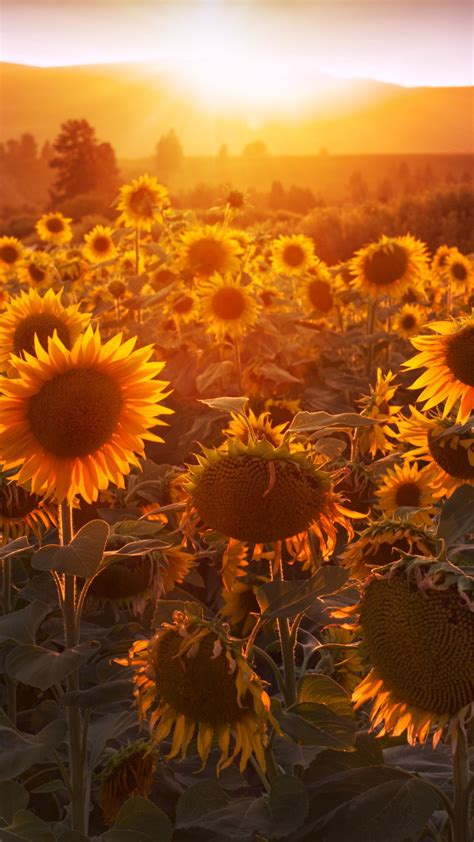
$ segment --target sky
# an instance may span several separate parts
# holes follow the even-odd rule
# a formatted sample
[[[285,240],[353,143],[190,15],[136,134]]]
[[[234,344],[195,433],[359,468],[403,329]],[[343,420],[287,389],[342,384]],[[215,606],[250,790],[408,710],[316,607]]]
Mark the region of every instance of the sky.
[[[45,66],[148,60],[172,69],[177,76],[216,97],[225,86],[250,90],[252,86],[270,91],[277,97],[279,90],[295,89],[304,76],[317,72],[349,78],[369,78],[408,86],[427,85],[433,86],[474,84],[474,5],[468,0],[363,0],[204,0],[149,0],[145,2],[130,0],[0,0],[1,16],[0,52],[3,61]]]

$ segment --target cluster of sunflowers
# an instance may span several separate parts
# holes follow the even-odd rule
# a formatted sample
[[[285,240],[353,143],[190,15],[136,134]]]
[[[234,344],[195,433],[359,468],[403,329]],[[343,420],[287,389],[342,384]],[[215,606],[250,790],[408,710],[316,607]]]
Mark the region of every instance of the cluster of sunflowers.
[[[244,196],[230,191],[212,226],[172,208],[166,189],[150,176],[142,176],[120,190],[116,225],[97,225],[74,244],[72,221],[56,211],[43,214],[29,245],[9,236],[0,238],[1,307],[0,318],[0,527],[5,545],[25,534],[34,547],[58,528],[63,546],[102,516],[110,526],[101,565],[83,577],[75,572],[72,597],[68,597],[68,571],[58,567],[53,574],[63,609],[70,598],[78,633],[83,608],[91,618],[113,606],[107,622],[135,618],[130,649],[111,660],[111,669],[129,669],[141,724],[148,723],[149,738],[115,753],[102,772],[100,798],[107,823],[113,822],[126,795],[149,795],[155,777],[158,747],[165,745],[168,762],[193,750],[205,765],[212,754],[218,774],[238,759],[241,774],[250,765],[267,788],[282,771],[273,754],[274,741],[291,739],[283,712],[300,705],[305,678],[324,675],[369,716],[377,737],[407,733],[410,744],[449,735],[457,746],[474,713],[474,583],[471,548],[451,552],[436,539],[442,505],[463,486],[474,486],[474,263],[456,248],[441,246],[431,260],[425,245],[411,236],[386,237],[364,247],[347,263],[329,266],[317,257],[313,241],[300,233],[275,237],[267,227],[247,232],[234,227]],[[157,428],[179,429],[173,464],[157,464],[164,441]],[[343,579],[307,600],[314,583],[325,574]],[[5,552],[3,613],[13,608],[5,594],[12,568]],[[207,440],[195,457],[188,452],[197,438]],[[72,805],[74,829],[83,832],[85,826]],[[283,597],[298,592],[293,615]],[[464,538],[474,531],[471,517]]]

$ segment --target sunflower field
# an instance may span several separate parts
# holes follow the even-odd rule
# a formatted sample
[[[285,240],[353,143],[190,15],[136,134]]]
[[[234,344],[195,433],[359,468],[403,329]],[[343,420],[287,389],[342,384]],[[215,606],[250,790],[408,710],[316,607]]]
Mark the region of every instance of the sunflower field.
[[[116,224],[97,224],[82,237],[60,211],[44,212],[29,240],[0,236],[0,551],[2,581],[0,627],[0,842],[410,842],[472,842],[474,829],[474,261],[455,246],[442,245],[434,254],[408,231],[368,243],[344,263],[329,266],[318,257],[318,243],[302,233],[276,234],[269,223],[242,229],[236,223],[247,197],[231,189],[214,212],[218,222],[205,224],[193,212],[174,208],[166,188],[146,174],[119,189]]]

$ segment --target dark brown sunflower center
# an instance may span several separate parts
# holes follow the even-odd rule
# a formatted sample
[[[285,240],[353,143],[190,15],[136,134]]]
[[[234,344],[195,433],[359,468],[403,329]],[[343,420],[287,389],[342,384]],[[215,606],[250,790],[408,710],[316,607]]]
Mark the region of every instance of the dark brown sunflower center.
[[[411,330],[416,327],[417,321],[414,315],[410,314],[403,315],[401,322],[402,328],[406,330]]]
[[[154,563],[149,557],[141,556],[121,560],[111,565],[98,574],[90,586],[89,593],[97,598],[113,600],[127,599],[144,594],[151,585],[154,569]]]
[[[154,208],[156,202],[154,194],[147,187],[142,186],[132,192],[129,198],[129,207],[136,215],[147,217],[152,217]]]
[[[245,297],[241,291],[230,287],[219,289],[212,295],[212,309],[214,314],[219,318],[225,320],[235,320],[240,318],[245,311],[246,307]]]
[[[456,333],[448,337],[446,345],[446,363],[454,377],[464,384],[474,387],[474,325],[468,325]]]
[[[302,247],[296,244],[290,244],[285,247],[283,253],[283,259],[286,264],[291,267],[298,267],[304,262],[305,258],[305,253]]]
[[[229,663],[223,651],[216,657],[212,657],[216,637],[211,633],[200,641],[198,650],[194,657],[175,657],[184,640],[177,632],[170,630],[162,633],[154,640],[152,658],[155,671],[157,689],[161,698],[178,712],[197,722],[205,722],[215,727],[235,723],[242,719],[249,707],[249,699],[244,700],[242,708],[238,705],[235,673],[231,674]]]
[[[465,281],[467,277],[467,270],[463,263],[453,263],[450,268],[451,268],[451,272],[455,279],[459,281]]]
[[[43,385],[38,393],[30,398],[27,416],[31,431],[41,446],[50,453],[59,458],[70,458],[87,456],[103,446],[111,437],[116,429],[122,406],[122,397],[120,388],[114,379],[103,371],[92,368],[86,369],[73,369],[57,375]]]
[[[67,348],[70,348],[71,339],[69,330],[66,324],[58,317],[50,313],[37,313],[29,316],[22,320],[17,326],[14,332],[13,337],[14,352],[17,356],[24,352],[35,354],[34,337],[37,336],[42,347],[47,348],[48,338],[53,336],[54,330],[56,330],[59,338]]]
[[[46,276],[46,271],[34,263],[30,263],[28,267],[28,272],[33,282],[38,283],[44,280],[45,274]]]
[[[408,258],[405,250],[399,244],[390,244],[390,246],[382,246],[372,253],[367,255],[364,262],[364,268],[365,274],[369,282],[378,285],[389,285],[398,281],[404,276],[408,266]]]
[[[154,273],[150,280],[150,284],[154,290],[158,290],[170,283],[176,279],[176,275],[170,270],[165,269],[163,270],[159,270]]]
[[[8,264],[14,264],[19,257],[19,252],[14,246],[10,245],[3,245],[0,250],[0,257],[2,261]]]
[[[64,229],[64,224],[62,220],[58,217],[54,217],[46,220],[46,227],[50,233],[56,234],[62,232]]]
[[[257,456],[245,455],[236,457],[224,456],[204,470],[193,493],[194,500],[200,516],[206,525],[227,536],[254,543],[262,543],[282,540],[305,531],[324,509],[326,494],[324,481],[295,462],[279,459],[268,459]]]
[[[419,486],[413,482],[404,482],[397,488],[395,496],[395,501],[398,507],[420,507],[421,493]]]
[[[177,314],[184,315],[190,312],[193,308],[193,300],[191,296],[184,295],[175,300],[173,304],[173,309]]]
[[[329,284],[323,281],[317,280],[309,282],[308,289],[308,295],[312,305],[316,309],[325,313],[330,311],[333,305],[333,296]]]
[[[109,291],[114,297],[119,298],[124,296],[126,292],[126,285],[121,281],[112,281],[108,287]]]
[[[189,246],[188,253],[188,262],[192,270],[197,273],[210,275],[216,272],[220,272],[225,266],[226,262],[226,251],[222,243],[212,238],[203,238],[194,242]]]
[[[474,480],[474,436],[469,436],[461,437],[454,435],[449,437],[437,438],[432,435],[428,435],[428,444],[430,452],[436,464],[450,475],[458,479]],[[469,454],[471,454],[472,464],[469,459]]]
[[[111,245],[111,241],[108,237],[101,235],[93,239],[92,245],[95,251],[99,253],[106,253],[109,249]]]
[[[392,691],[400,701],[434,713],[453,715],[474,699],[474,658],[465,655],[474,651],[474,615],[456,590],[419,592],[418,588],[411,588],[405,578],[396,576],[390,579],[374,580],[368,585],[362,602],[360,619],[371,662],[384,683],[384,688]]]

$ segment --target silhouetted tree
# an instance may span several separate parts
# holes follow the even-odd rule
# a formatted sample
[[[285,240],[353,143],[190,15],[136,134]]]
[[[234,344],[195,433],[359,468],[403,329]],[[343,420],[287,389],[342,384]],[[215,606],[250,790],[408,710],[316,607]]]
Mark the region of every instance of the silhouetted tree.
[[[244,147],[242,154],[243,157],[250,160],[257,160],[266,157],[268,153],[267,145],[262,141],[257,140],[249,143]]]
[[[366,201],[369,195],[369,190],[366,182],[362,174],[358,169],[351,174],[349,181],[349,192],[351,199],[354,203],[358,203]]]
[[[70,119],[63,123],[59,134],[53,143],[54,156],[48,164],[58,172],[51,193],[52,202],[59,201],[79,195],[96,192],[113,195],[116,191],[119,175],[114,151],[111,145],[97,140],[94,128],[84,119]]]
[[[281,209],[285,207],[286,196],[284,188],[280,181],[274,181],[271,186],[271,189],[269,195],[269,208],[272,210],[277,210]]]
[[[170,130],[167,134],[162,136],[159,140],[156,146],[156,162],[159,175],[165,176],[177,171],[181,166],[183,158],[183,152],[181,144],[174,130]]]

